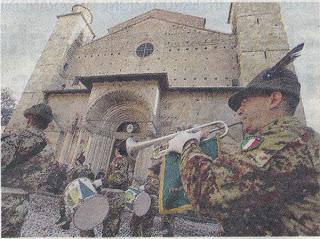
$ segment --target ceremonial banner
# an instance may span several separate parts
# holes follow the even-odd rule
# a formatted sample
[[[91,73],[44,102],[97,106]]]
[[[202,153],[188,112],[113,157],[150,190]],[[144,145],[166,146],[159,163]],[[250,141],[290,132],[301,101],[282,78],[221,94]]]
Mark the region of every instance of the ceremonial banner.
[[[162,160],[160,179],[159,206],[160,214],[170,214],[177,213],[192,209],[190,202],[186,196],[182,185],[179,168],[180,170],[181,155],[173,152],[166,154]],[[214,137],[207,140],[201,142],[200,146],[204,153],[214,159],[218,156],[218,147],[217,138]]]

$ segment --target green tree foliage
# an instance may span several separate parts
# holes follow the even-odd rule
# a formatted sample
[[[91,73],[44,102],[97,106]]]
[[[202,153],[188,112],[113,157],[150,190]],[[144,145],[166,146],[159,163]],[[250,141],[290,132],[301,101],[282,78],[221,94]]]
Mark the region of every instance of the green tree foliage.
[[[3,126],[7,125],[16,106],[16,100],[12,95],[12,93],[10,89],[8,88],[1,88],[1,126]]]

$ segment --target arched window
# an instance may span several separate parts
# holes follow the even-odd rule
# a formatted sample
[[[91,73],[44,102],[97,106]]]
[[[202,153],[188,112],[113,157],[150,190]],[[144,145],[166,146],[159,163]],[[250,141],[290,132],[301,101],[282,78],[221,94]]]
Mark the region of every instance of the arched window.
[[[121,132],[134,133],[138,133],[140,130],[139,125],[137,123],[133,122],[125,122],[123,123],[118,127],[117,132]]]

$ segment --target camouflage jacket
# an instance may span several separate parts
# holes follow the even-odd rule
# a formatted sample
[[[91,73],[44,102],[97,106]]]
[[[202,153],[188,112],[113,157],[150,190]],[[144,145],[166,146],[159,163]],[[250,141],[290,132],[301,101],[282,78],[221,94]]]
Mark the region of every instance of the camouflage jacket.
[[[106,184],[108,184],[103,187],[107,186],[107,187],[116,189],[127,190],[129,185],[128,171],[129,167],[129,163],[126,157],[118,156],[112,160],[112,161],[110,165],[109,172],[109,173],[106,178]]]
[[[272,235],[276,236],[293,235],[320,235],[320,223],[319,168],[320,138],[318,133],[301,125],[297,120],[291,117],[286,117],[275,121],[261,129],[254,137],[258,136],[259,142],[254,147],[250,147],[234,155],[220,154],[214,161],[202,153],[197,145],[193,143],[187,145],[182,154],[182,160],[180,171],[184,188],[196,211],[205,216],[219,219],[222,223],[226,236],[253,236]]]
[[[40,157],[35,156],[44,149],[47,144],[47,140],[43,131],[37,128],[29,127],[30,128],[21,129],[3,134],[1,138],[2,142],[1,149],[2,186],[21,188],[27,190],[37,190],[39,182],[43,179],[46,170],[44,162],[48,161],[48,158]]]
[[[75,180],[75,179],[83,177],[86,177],[92,180],[93,182],[94,178],[94,175],[92,171],[89,167],[88,165],[84,165],[78,164],[80,165],[74,165],[67,173],[67,182],[68,184]]]
[[[31,127],[21,129],[4,133],[1,137],[1,170],[4,171],[8,167],[13,167],[17,164],[22,163],[26,161],[32,157],[40,152],[47,144],[47,140],[43,131],[37,128]]]
[[[65,165],[61,165],[59,162],[55,161],[51,161],[47,168],[46,180],[42,183],[41,184],[41,189],[45,190],[46,191],[51,192],[55,194],[62,194],[64,191],[67,182],[67,166]]]
[[[160,185],[159,178],[157,177],[152,177],[148,176],[146,182],[145,186],[144,189],[145,187],[145,192],[149,193],[147,194],[158,196],[159,194],[159,189]]]

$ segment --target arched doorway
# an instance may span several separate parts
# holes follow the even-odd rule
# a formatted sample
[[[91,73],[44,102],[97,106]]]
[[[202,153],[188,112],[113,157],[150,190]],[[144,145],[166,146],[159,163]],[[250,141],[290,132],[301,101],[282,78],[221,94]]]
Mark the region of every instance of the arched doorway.
[[[86,152],[86,163],[89,163],[93,171],[97,172],[101,169],[109,166],[109,163],[112,156],[114,143],[118,140],[122,140],[130,137],[134,137],[137,139],[143,139],[153,134],[154,130],[152,119],[152,111],[148,102],[133,92],[129,91],[113,91],[101,96],[90,105],[86,117],[86,129],[91,132],[91,135]],[[138,132],[129,133],[118,129],[126,122],[135,123],[139,128]]]

